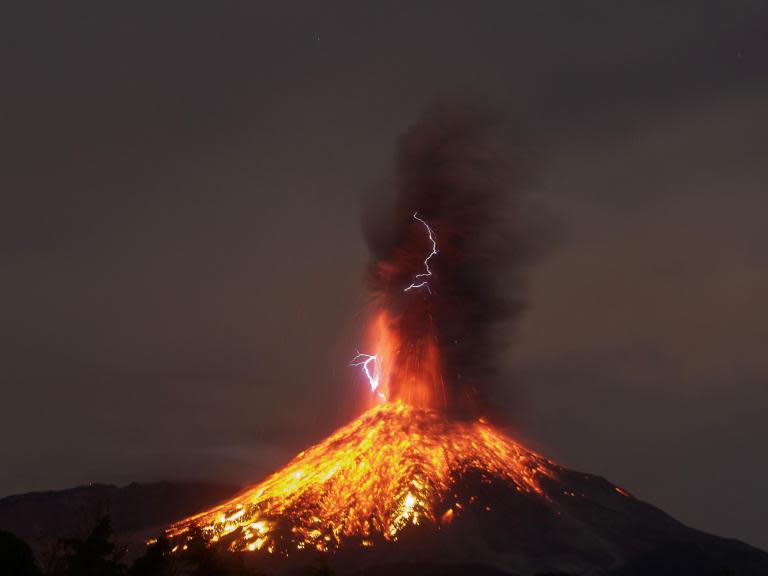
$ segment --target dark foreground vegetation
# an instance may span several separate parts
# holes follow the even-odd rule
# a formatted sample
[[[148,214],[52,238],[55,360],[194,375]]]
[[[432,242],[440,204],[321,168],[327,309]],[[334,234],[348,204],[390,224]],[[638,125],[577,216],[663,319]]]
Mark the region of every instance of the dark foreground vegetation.
[[[129,563],[124,561],[124,550],[115,543],[109,516],[102,516],[85,538],[68,538],[60,540],[55,547],[38,562],[29,546],[25,542],[8,532],[0,531],[0,573],[4,576],[255,576],[259,573],[244,567],[241,555],[223,554],[207,546],[201,534],[193,534],[185,549],[172,554],[170,542],[162,538],[148,547],[143,555]]]
[[[125,561],[125,548],[115,543],[110,516],[101,516],[86,537],[78,538],[65,538],[58,541],[54,547],[40,558],[36,558],[31,548],[22,540],[11,533],[0,530],[0,575],[5,576],[261,576],[263,573],[245,564],[245,554],[228,553],[209,546],[201,532],[192,530],[185,548],[172,553],[172,545],[165,537],[146,547],[143,554],[131,562]],[[739,571],[700,565],[678,552],[671,554],[663,554],[632,566],[627,566],[615,574],[624,576],[696,574],[703,576],[738,576]],[[484,566],[419,565],[414,564],[375,568],[364,573],[376,576],[395,574],[411,576],[457,576],[470,573],[479,576],[506,576],[506,573]],[[292,572],[294,576],[326,576],[334,573],[319,555],[314,564]],[[575,573],[547,572],[536,576],[576,576]]]

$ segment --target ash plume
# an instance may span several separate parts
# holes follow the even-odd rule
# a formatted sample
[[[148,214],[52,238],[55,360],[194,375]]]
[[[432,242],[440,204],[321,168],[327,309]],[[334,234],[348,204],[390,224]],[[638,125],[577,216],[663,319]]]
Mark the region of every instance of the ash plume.
[[[470,104],[438,102],[429,106],[419,120],[400,138],[396,160],[396,193],[393,205],[366,213],[364,228],[372,259],[368,272],[368,286],[378,304],[393,312],[395,328],[405,341],[416,345],[428,338],[437,339],[447,408],[467,415],[487,406],[498,377],[496,362],[502,341],[494,328],[514,321],[524,308],[522,273],[535,252],[526,213],[521,209],[521,198],[532,174],[532,162],[528,154],[503,154],[493,134],[503,119],[496,111]],[[432,248],[426,225],[433,231],[438,253],[424,263]],[[405,291],[415,280],[426,285]]]

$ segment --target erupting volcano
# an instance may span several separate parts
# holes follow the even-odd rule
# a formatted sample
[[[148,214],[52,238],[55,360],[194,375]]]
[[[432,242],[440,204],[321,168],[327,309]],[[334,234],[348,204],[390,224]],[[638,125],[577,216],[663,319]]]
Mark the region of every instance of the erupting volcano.
[[[498,164],[496,156],[479,144],[482,124],[476,112],[437,107],[404,136],[400,144],[397,202],[390,215],[374,214],[366,228],[373,258],[367,275],[371,301],[364,344],[349,362],[366,386],[370,409],[320,443],[299,454],[283,468],[224,504],[173,524],[166,532],[177,550],[193,534],[201,534],[213,545],[235,552],[252,552],[255,557],[283,559],[312,552],[347,559],[353,569],[380,567],[383,563],[434,562],[467,566],[480,564],[510,573],[533,573],[542,570],[622,570],[664,546],[712,544],[720,540],[692,531],[605,480],[566,469],[520,445],[483,416],[495,372],[490,364],[497,343],[492,324],[512,317],[522,309],[516,293],[499,298],[496,283],[503,267],[507,280],[515,280],[531,252],[515,220],[499,227],[499,200],[515,200],[508,191],[519,189],[524,170]],[[513,202],[504,210],[519,215]]]
[[[169,536],[180,537],[192,526],[200,527],[212,542],[226,541],[231,550],[261,550],[284,553],[309,547],[325,552],[352,541],[370,547],[380,540],[396,540],[405,526],[424,523],[438,525],[451,522],[476,496],[455,493],[457,480],[471,472],[484,479],[504,480],[517,491],[546,498],[538,480],[541,476],[555,478],[557,466],[517,444],[477,414],[464,411],[448,415],[460,407],[461,375],[450,358],[460,346],[456,338],[447,354],[442,350],[442,325],[455,332],[457,322],[470,330],[487,303],[487,298],[462,298],[468,283],[462,281],[463,265],[471,264],[473,231],[487,211],[496,190],[468,186],[459,172],[481,157],[475,144],[476,118],[430,119],[406,136],[400,149],[401,187],[391,232],[395,234],[385,257],[374,259],[368,276],[373,299],[366,345],[369,351],[355,355],[350,364],[361,369],[369,385],[374,407],[318,445],[306,450],[280,471],[222,506],[181,522],[169,529]],[[462,339],[484,339],[482,333],[463,334]]]

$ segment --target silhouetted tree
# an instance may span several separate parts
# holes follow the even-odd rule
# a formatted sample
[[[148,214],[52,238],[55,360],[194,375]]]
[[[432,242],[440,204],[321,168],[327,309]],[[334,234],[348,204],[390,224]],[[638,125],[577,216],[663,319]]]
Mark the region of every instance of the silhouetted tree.
[[[124,573],[124,569],[115,553],[115,545],[112,539],[113,533],[109,516],[102,516],[97,522],[89,535],[84,539],[71,538],[63,540],[64,553],[60,566],[64,576],[120,576]]]
[[[144,554],[140,557],[136,559],[128,571],[128,576],[175,576],[178,572],[175,559],[171,552],[172,548],[168,539],[162,536],[155,543],[148,546]]]
[[[29,546],[23,541],[14,535],[8,532],[0,530],[0,574],[7,576],[39,576],[40,573],[35,562],[34,556]]]
[[[188,538],[183,547],[172,555],[172,566],[175,574],[186,576],[255,576],[255,573],[245,568],[242,554],[226,552],[221,552],[215,546],[211,546],[209,541],[201,530],[197,528],[191,528],[187,534]]]
[[[172,543],[163,535],[153,544],[147,547],[145,554],[136,559],[125,576],[263,576],[262,573],[246,567],[245,559],[248,554],[223,550],[212,544],[200,529],[193,527],[186,534],[186,539],[181,543]]]
[[[200,529],[193,527],[188,534],[189,538],[186,543],[185,547],[181,552],[180,557],[186,569],[185,573],[191,576],[199,576],[218,575],[223,573],[224,569],[222,560],[214,547],[210,546],[208,541]]]

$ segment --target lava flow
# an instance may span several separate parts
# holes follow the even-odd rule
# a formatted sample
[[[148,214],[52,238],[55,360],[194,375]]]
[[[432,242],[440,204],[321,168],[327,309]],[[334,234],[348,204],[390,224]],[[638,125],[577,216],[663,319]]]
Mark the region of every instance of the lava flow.
[[[169,529],[168,536],[175,540],[195,525],[213,542],[222,541],[232,551],[253,550],[282,553],[311,547],[320,551],[332,551],[347,541],[368,547],[380,539],[395,540],[406,524],[447,523],[468,503],[453,493],[454,481],[470,471],[476,471],[484,478],[510,482],[521,492],[540,494],[539,477],[554,475],[557,465],[527,450],[482,420],[465,422],[449,420],[439,411],[415,408],[400,401],[389,401],[373,408],[317,445],[300,454],[284,468],[225,504],[176,524]]]

